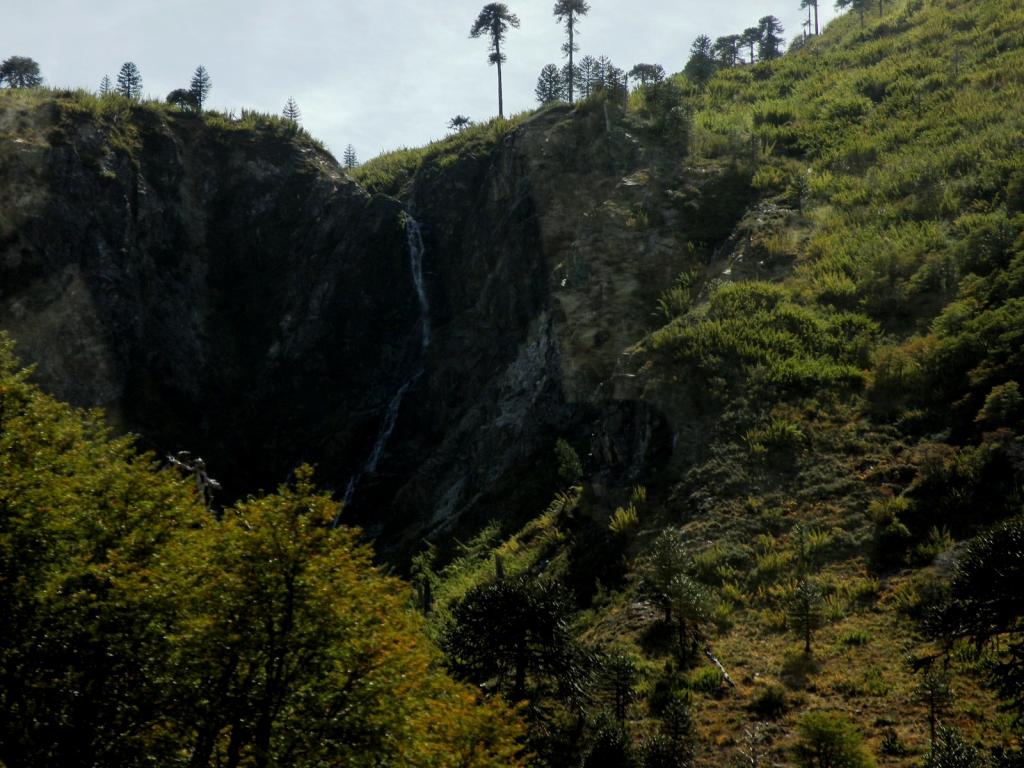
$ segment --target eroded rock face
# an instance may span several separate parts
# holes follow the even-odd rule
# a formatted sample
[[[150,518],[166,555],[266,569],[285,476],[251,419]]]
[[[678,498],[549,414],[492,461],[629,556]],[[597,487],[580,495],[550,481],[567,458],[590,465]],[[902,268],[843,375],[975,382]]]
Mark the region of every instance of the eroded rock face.
[[[370,452],[393,394],[423,366],[406,395],[380,466],[360,482],[349,514],[395,549],[416,546],[424,536],[496,517],[533,515],[548,502],[555,480],[551,450],[557,436],[572,437],[592,472],[612,482],[632,482],[671,455],[674,429],[650,402],[627,353],[655,324],[659,292],[692,261],[678,207],[649,148],[620,128],[612,130],[599,110],[546,109],[486,152],[468,152],[443,167],[427,161],[398,199],[369,195],[346,177],[331,159],[308,144],[264,131],[217,129],[190,117],[137,111],[138,139],[124,148],[114,127],[49,104],[30,113],[0,116],[0,201],[9,203],[0,216],[0,327],[10,331],[46,389],[77,404],[105,406],[118,426],[140,433],[146,446],[202,453],[231,496],[273,486],[301,461],[315,462],[321,482],[342,491]],[[405,210],[422,225],[433,340],[424,353],[404,228]]]

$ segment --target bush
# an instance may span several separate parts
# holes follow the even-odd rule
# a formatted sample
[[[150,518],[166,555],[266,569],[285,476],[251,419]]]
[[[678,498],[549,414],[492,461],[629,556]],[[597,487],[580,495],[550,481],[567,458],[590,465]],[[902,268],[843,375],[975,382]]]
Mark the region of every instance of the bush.
[[[803,716],[798,723],[800,740],[794,749],[798,764],[805,768],[873,768],[875,763],[872,757],[864,748],[860,734],[853,725],[842,715],[824,712],[812,712]]]
[[[747,708],[759,720],[774,720],[780,718],[787,712],[789,707],[785,689],[779,684],[770,684],[760,688],[752,699]]]

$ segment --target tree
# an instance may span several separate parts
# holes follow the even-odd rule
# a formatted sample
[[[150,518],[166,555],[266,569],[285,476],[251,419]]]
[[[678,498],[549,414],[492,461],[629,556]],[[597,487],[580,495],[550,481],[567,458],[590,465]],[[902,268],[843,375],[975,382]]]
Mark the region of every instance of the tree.
[[[823,712],[812,712],[803,716],[798,723],[798,729],[801,739],[795,747],[797,761],[801,768],[874,768],[875,762],[863,746],[861,737],[852,724],[842,715]]]
[[[101,96],[109,96],[113,91],[113,86],[109,75],[104,75],[100,83],[99,92]]]
[[[338,504],[312,488],[309,470],[298,470],[295,484],[211,516],[191,480],[157,468],[151,457],[138,455],[129,439],[112,437],[100,414],[76,411],[45,396],[18,370],[9,343],[0,336],[0,596],[0,760],[9,765],[111,766],[184,765],[201,768],[214,766],[439,765],[437,754],[451,754],[449,766],[520,766],[517,717],[497,700],[478,705],[476,691],[441,674],[436,653],[423,639],[423,621],[406,610],[411,592],[396,579],[382,575],[355,531],[331,525]]]
[[[819,0],[801,0],[805,3],[813,8],[814,22],[814,35],[820,35],[819,14]]]
[[[180,109],[187,111],[194,111],[198,110],[198,105],[196,101],[195,95],[192,91],[184,89],[175,89],[168,94],[166,98],[166,103],[176,106]]]
[[[717,38],[712,48],[712,52],[717,63],[721,66],[728,68],[735,66],[740,58],[740,48],[742,36],[738,35],[729,35]]]
[[[684,69],[684,74],[694,83],[699,86],[705,85],[717,68],[713,53],[713,43],[707,35],[701,35],[696,38],[691,46],[691,55]]]
[[[610,701],[613,713],[619,722],[625,722],[628,707],[637,697],[635,687],[641,676],[634,657],[622,651],[615,651],[602,659],[599,682],[602,690]]]
[[[9,88],[14,89],[35,88],[41,86],[43,82],[40,72],[39,64],[29,57],[17,56],[12,56],[0,63],[0,84],[4,84]]]
[[[756,62],[755,51],[755,47],[759,42],[761,38],[761,31],[759,27],[751,27],[744,30],[740,38],[740,44],[749,48],[749,63],[752,64]]]
[[[950,688],[950,675],[933,662],[925,667],[921,681],[917,687],[916,694],[918,700],[926,706],[928,713],[929,732],[931,749],[935,752],[939,717],[948,707],[952,700]]]
[[[491,65],[496,65],[498,78],[498,96],[499,118],[504,118],[503,109],[502,64],[508,59],[501,51],[501,44],[504,40],[509,28],[518,28],[520,24],[519,18],[511,12],[505,3],[490,3],[484,6],[471,28],[470,38],[477,38],[485,34],[489,35],[491,51],[489,61]]]
[[[801,9],[813,9],[813,13],[814,19],[813,23],[814,27],[814,35],[820,35],[819,20],[819,0],[801,0]]]
[[[642,63],[634,66],[629,72],[629,76],[635,81],[639,83],[640,87],[646,87],[663,81],[666,74],[664,68],[660,65]]]
[[[343,154],[343,164],[346,169],[355,169],[359,165],[355,148],[352,144],[348,144]]]
[[[208,72],[204,66],[200,65],[195,71],[191,81],[189,91],[192,95],[196,105],[196,110],[201,112],[212,87],[212,82]]]
[[[581,689],[584,671],[580,651],[568,630],[569,600],[563,589],[554,581],[540,581],[526,575],[477,586],[453,607],[451,624],[445,629],[442,642],[450,667],[458,674],[479,685],[493,682],[495,689],[505,694],[514,702],[527,698],[528,683],[538,684],[553,680],[567,695],[577,695]]]
[[[294,123],[298,123],[301,118],[301,113],[297,104],[293,97],[289,97],[283,109],[282,114],[285,119]]]
[[[1024,641],[1020,634],[1021,619],[1024,615],[1024,591],[1018,586],[1024,582],[1024,517],[1018,517],[1003,523],[971,540],[956,563],[948,602],[930,622],[932,632],[950,638],[967,637],[979,645],[997,638],[1008,640],[1007,653],[992,669],[991,680],[1001,695],[1004,708],[1014,713],[1017,727],[1024,730]]]
[[[535,91],[536,98],[540,104],[545,105],[559,101],[562,97],[564,86],[561,72],[556,64],[548,64],[542,70],[539,76]]]
[[[639,569],[641,580],[641,588],[662,605],[665,623],[672,623],[673,613],[670,585],[675,577],[684,572],[689,560],[684,537],[677,528],[665,528],[651,546],[648,554],[641,563]]]
[[[142,83],[142,79],[140,71],[133,62],[125,62],[120,69],[117,79],[117,92],[125,98],[137,100],[141,97]]]
[[[454,117],[449,121],[448,128],[460,133],[472,124],[471,118],[460,114]]]
[[[978,750],[969,744],[958,730],[950,727],[940,727],[936,736],[933,740],[930,752],[925,762],[925,768],[991,768],[993,763]]]
[[[680,655],[693,655],[702,636],[701,627],[708,621],[711,611],[710,595],[705,587],[685,574],[681,573],[673,577],[668,586],[668,597],[677,631],[677,645]]]
[[[785,30],[779,20],[770,14],[759,19],[759,26],[760,36],[758,42],[758,58],[763,61],[768,61],[778,58],[782,55],[782,45],[783,39],[781,35]]]
[[[580,91],[582,99],[589,98],[592,94],[595,88],[595,83],[598,79],[598,74],[599,66],[597,61],[593,56],[583,56],[578,65]]]
[[[570,67],[569,62],[565,62],[559,71],[559,73],[563,87],[559,98],[568,102],[568,83],[571,77],[576,84],[581,85],[583,80],[583,75],[582,70],[579,64],[574,64]],[[582,94],[582,87],[580,91]]]
[[[861,29],[865,29],[865,16],[871,5],[871,0],[836,0],[835,8],[838,10],[852,10],[859,13]]]
[[[590,9],[586,0],[556,0],[553,13],[559,23],[564,23],[568,39],[562,48],[563,52],[568,58],[568,80],[566,84],[568,101],[570,104],[574,103],[575,70],[574,63],[574,55],[579,49],[575,42],[576,25],[579,17],[586,15]]]
[[[791,628],[804,639],[804,652],[809,655],[812,651],[811,644],[814,631],[820,627],[822,595],[820,588],[808,578],[802,578],[790,599],[788,619]]]

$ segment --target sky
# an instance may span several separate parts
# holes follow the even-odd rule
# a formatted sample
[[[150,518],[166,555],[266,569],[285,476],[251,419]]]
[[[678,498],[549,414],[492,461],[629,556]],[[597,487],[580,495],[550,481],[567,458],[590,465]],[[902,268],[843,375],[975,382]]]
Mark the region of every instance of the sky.
[[[303,125],[338,157],[352,143],[361,161],[403,146],[418,146],[446,135],[448,120],[460,113],[480,122],[497,114],[496,71],[488,62],[488,42],[467,35],[485,0],[33,0],[0,0],[0,59],[21,54],[36,59],[49,86],[97,89],[105,73],[114,79],[123,61],[134,61],[142,73],[144,93],[157,99],[188,83],[196,66],[205,65],[213,80],[209,107],[238,113],[243,107],[278,114],[290,96],[299,104]],[[591,12],[579,22],[578,37],[582,55],[606,55],[626,71],[639,62],[661,64],[669,73],[682,70],[693,38],[702,33],[713,37],[740,32],[768,13],[783,20],[787,41],[799,33],[805,15],[794,0],[590,0]],[[542,66],[560,62],[563,33],[551,13],[555,0],[505,0],[521,21],[503,46],[509,58],[503,69],[506,115],[535,107],[534,88]],[[830,0],[820,2],[823,23],[833,16]]]

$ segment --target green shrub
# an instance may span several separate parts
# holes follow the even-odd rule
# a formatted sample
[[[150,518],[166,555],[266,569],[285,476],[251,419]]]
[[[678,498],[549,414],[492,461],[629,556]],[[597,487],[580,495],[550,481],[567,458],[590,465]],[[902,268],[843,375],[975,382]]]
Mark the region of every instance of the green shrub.
[[[789,706],[785,689],[781,686],[776,684],[760,686],[747,708],[759,720],[775,720],[783,716],[788,710]]]
[[[812,712],[803,716],[798,723],[799,741],[794,750],[798,764],[804,768],[873,768],[875,762],[863,746],[861,737],[853,724],[840,714],[824,712]]]

